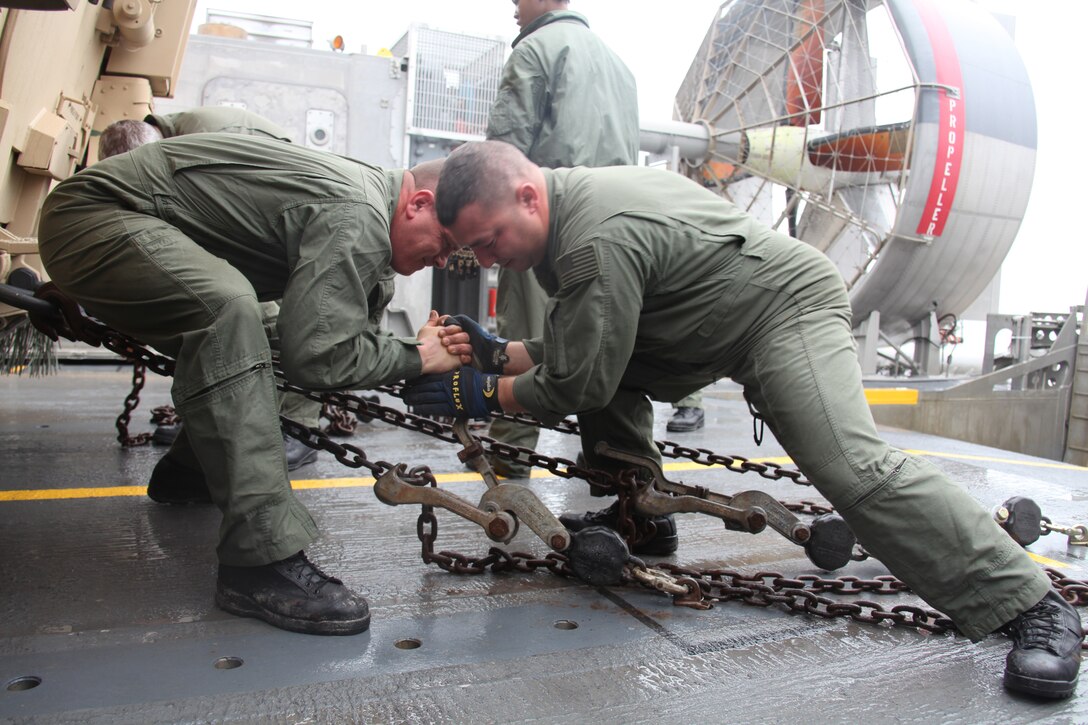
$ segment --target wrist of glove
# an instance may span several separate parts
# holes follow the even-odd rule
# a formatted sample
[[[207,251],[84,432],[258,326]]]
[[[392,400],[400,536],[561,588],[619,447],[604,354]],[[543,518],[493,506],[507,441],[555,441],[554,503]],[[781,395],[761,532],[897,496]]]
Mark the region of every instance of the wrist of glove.
[[[498,396],[498,374],[484,373],[467,366],[447,373],[423,376],[407,384],[403,390],[403,400],[415,414],[430,416],[445,416],[464,419],[489,417],[491,412],[501,412]]]
[[[456,325],[469,335],[470,341],[473,351],[473,367],[484,373],[502,373],[505,365],[509,360],[506,350],[509,343],[507,339],[491,334],[482,326],[471,318],[465,315],[453,315],[448,318],[445,324],[450,325]]]

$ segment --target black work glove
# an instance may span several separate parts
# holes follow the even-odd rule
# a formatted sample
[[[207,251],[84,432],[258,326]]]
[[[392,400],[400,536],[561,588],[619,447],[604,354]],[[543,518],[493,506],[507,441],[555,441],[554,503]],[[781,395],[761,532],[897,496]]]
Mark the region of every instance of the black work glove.
[[[445,325],[456,325],[469,335],[471,345],[473,349],[473,367],[485,373],[494,373],[501,374],[505,365],[509,360],[506,350],[509,343],[507,339],[493,335],[473,319],[465,315],[453,315],[446,319]]]
[[[485,418],[495,411],[501,412],[497,389],[498,375],[482,373],[474,368],[466,366],[452,372],[423,376],[406,384],[403,390],[403,401],[417,414],[428,416],[447,416],[459,419]]]

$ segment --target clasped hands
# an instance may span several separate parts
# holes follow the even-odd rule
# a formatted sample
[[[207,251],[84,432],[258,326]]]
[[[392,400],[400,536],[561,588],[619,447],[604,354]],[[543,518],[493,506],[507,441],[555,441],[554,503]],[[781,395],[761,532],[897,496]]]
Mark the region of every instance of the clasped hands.
[[[489,417],[490,413],[502,410],[499,402],[498,379],[507,360],[505,339],[490,334],[477,322],[466,316],[440,316],[434,310],[418,335],[422,360],[422,376],[406,384],[402,399],[414,412],[421,415],[454,417],[460,419]]]

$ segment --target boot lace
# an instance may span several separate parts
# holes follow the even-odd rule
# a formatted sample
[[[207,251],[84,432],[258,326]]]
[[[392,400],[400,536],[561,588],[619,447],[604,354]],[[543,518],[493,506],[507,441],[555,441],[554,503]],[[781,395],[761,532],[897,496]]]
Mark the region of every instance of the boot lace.
[[[330,583],[338,585],[342,583],[339,579],[326,574],[310,561],[302,551],[294,557],[285,561],[287,565],[286,573],[302,587],[308,591],[318,594],[325,585]]]
[[[1058,607],[1051,602],[1043,601],[1019,615],[1008,628],[1009,633],[1016,643],[1023,649],[1040,649],[1055,650],[1052,645],[1053,639],[1060,631],[1060,613]]]
[[[587,523],[594,525],[614,526],[618,515],[618,502],[604,509],[592,512],[587,512],[584,517]]]

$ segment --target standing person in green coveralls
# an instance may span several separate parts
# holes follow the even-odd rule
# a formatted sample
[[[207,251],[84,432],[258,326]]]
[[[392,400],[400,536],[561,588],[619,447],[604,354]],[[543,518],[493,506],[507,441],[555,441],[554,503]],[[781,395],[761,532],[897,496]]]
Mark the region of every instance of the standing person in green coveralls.
[[[111,124],[100,135],[98,150],[99,160],[130,151],[146,143],[193,133],[226,132],[292,142],[288,132],[271,121],[257,114],[239,108],[210,106],[164,115],[149,114],[141,121],[125,119]],[[178,499],[171,496],[172,482],[185,473],[170,467],[170,457],[164,457],[161,467],[156,467],[149,490],[161,503],[177,503],[210,502],[202,487],[196,490],[196,500],[185,497]],[[279,414],[312,429],[320,425],[321,404],[295,393],[281,393]],[[292,471],[316,460],[318,451],[293,438],[284,436],[288,470]],[[266,327],[273,349],[278,349],[278,338],[275,333],[279,307],[276,301],[261,302]],[[182,430],[181,422],[157,427],[152,439],[159,444],[171,445]]]
[[[652,440],[652,398],[675,401],[722,376],[735,380],[791,458],[848,523],[862,545],[926,601],[949,616],[964,634],[976,641],[1000,629],[1014,637],[1004,674],[1005,687],[1039,697],[1068,698],[1076,687],[1083,633],[1078,612],[1053,589],[1047,576],[978,503],[926,461],[892,448],[879,437],[865,398],[851,331],[849,298],[836,267],[815,248],[770,229],[709,190],[675,173],[643,167],[541,169],[508,144],[481,142],[463,145],[447,158],[437,190],[438,218],[461,245],[471,246],[481,263],[532,271],[550,295],[543,338],[505,343],[464,324],[485,371],[469,367],[416,381],[405,390],[404,401],[422,414],[476,417],[483,413],[526,411],[550,424],[575,411],[583,430],[621,450],[660,457]],[[502,371],[485,363],[505,359]],[[584,522],[562,517],[571,529]]]
[[[554,167],[631,165],[637,163],[639,138],[636,80],[621,60],[590,30],[587,18],[569,10],[568,0],[516,0],[515,19],[522,32],[513,40],[513,50],[503,70],[498,95],[490,111],[486,138],[511,143],[541,167]],[[547,296],[530,273],[499,269],[495,317],[498,335],[511,339],[533,338],[542,335]],[[491,425],[489,436],[511,445],[536,448],[539,428],[496,419]],[[492,468],[501,475],[514,478],[528,478],[530,467],[491,457]],[[594,466],[607,467],[590,450],[585,452]]]
[[[316,390],[368,388],[427,373],[455,369],[471,348],[466,342],[444,347],[436,311],[415,338],[401,338],[379,328],[382,313],[393,294],[392,272],[408,275],[427,266],[443,267],[455,247],[434,216],[434,190],[442,161],[427,162],[407,171],[386,169],[281,142],[234,134],[193,134],[148,144],[97,163],[61,182],[44,201],[39,228],[40,256],[54,283],[96,318],[176,359],[172,395],[186,428],[167,454],[193,487],[202,485],[221,512],[215,601],[222,610],[302,633],[344,635],[366,630],[371,619],[366,599],[310,563],[303,550],[317,537],[316,524],[290,487],[278,414],[271,351],[258,301],[282,299],[278,326],[281,366],[289,381]]]

